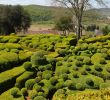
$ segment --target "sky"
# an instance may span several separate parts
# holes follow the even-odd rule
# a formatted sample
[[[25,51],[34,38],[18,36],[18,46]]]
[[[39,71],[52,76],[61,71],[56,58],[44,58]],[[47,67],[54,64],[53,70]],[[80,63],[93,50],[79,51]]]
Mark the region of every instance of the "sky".
[[[29,4],[41,5],[50,6],[52,4],[50,2],[53,0],[0,0],[0,4],[6,4],[10,5],[8,4],[15,5],[19,4],[22,5],[31,5]],[[92,2],[95,0],[91,0],[91,2],[94,6],[95,5],[96,8],[97,6],[96,2]],[[110,7],[110,0],[105,0],[103,1],[107,1],[107,3],[108,5],[106,6]]]
[[[5,4],[18,5],[16,4],[25,5],[33,4],[38,5],[44,5],[49,6],[50,4],[50,0],[0,0],[0,4]]]

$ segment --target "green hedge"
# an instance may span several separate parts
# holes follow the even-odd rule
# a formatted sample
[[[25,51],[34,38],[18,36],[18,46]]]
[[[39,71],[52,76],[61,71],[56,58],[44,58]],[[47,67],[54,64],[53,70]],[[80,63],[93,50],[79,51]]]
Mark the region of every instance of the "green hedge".
[[[21,88],[25,86],[25,84],[26,80],[27,80],[34,77],[34,72],[27,71],[25,72],[20,76],[16,79],[16,84],[15,85],[19,88]]]
[[[17,77],[23,73],[25,71],[23,67],[18,67],[14,68],[10,70],[0,73],[0,93],[4,92],[5,91],[11,87],[13,87],[15,83]]]

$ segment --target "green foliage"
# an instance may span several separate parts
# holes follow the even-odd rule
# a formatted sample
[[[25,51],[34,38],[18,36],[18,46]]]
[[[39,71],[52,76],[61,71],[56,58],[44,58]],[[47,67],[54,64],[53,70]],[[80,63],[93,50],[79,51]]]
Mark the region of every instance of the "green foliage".
[[[83,84],[79,83],[76,84],[76,89],[79,90],[84,90],[84,88]]]
[[[43,51],[39,51],[39,52],[34,53],[31,58],[32,65],[33,67],[41,65],[43,65],[47,64],[47,61],[45,55],[44,57],[44,52]]]
[[[25,87],[29,90],[31,90],[34,84],[35,84],[35,80],[34,79],[30,79],[25,82]]]
[[[27,71],[25,72],[20,76],[16,79],[16,84],[15,85],[20,88],[22,88],[24,85],[26,81],[27,80],[33,77],[34,76],[34,72],[31,72]]]
[[[2,5],[0,8],[0,14],[1,12],[0,19],[0,33],[7,35],[11,33],[14,33],[18,31],[16,30],[21,31],[23,29],[25,32],[30,26],[30,24],[31,20],[29,14],[24,10],[22,6],[16,5],[17,6]]]
[[[31,62],[25,62],[23,65],[24,69],[27,71],[31,70],[32,66]]]
[[[28,94],[28,92],[26,88],[22,88],[21,91],[21,92],[23,96],[27,96]]]
[[[32,99],[34,99],[37,95],[38,94],[36,90],[31,90],[29,93],[29,97]]]
[[[0,93],[4,92],[6,90],[11,87],[12,87],[15,82],[16,77],[20,75],[25,71],[23,67],[17,67],[15,68],[14,68],[10,70],[8,70],[4,72],[0,73],[0,85],[1,89],[0,87]]]
[[[48,100],[42,96],[37,96],[33,99],[36,100]]]
[[[16,97],[19,91],[19,89],[15,87],[15,89],[14,87],[11,91],[11,95],[14,97]]]

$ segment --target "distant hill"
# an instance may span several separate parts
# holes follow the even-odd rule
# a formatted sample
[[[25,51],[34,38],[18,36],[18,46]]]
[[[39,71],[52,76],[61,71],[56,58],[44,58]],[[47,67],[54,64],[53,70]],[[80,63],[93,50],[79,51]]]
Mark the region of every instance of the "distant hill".
[[[56,7],[48,6],[33,5],[26,5],[28,6],[23,6],[25,10],[26,10],[30,13],[32,20],[32,22],[49,22],[53,21],[55,13],[55,10],[58,10],[59,12],[60,9]],[[99,17],[105,17],[110,16],[110,8],[102,8],[98,9],[95,9],[89,10],[89,15],[90,13],[89,18],[90,16],[90,15],[94,13],[99,13],[97,14],[101,16]],[[63,10],[65,10],[64,8]],[[60,12],[59,13],[60,15]]]
[[[43,6],[37,5],[30,5],[26,6],[23,6],[25,10],[27,10],[31,16],[32,20],[32,22],[46,21],[49,21],[53,19],[52,8],[52,7]]]

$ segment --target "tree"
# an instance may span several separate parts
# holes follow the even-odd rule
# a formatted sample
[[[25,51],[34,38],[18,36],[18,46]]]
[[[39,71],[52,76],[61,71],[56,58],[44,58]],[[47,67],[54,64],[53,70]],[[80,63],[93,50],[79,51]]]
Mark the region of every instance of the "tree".
[[[30,24],[31,20],[29,14],[24,10],[22,6],[16,5],[17,6],[6,5],[8,6],[1,5],[0,8],[0,33],[5,34],[3,35],[7,35],[11,33],[17,33],[19,31],[23,30],[27,30],[30,26],[31,22]]]
[[[79,41],[81,34],[82,20],[83,15],[85,8],[86,8],[91,5],[91,1],[90,3],[91,0],[52,0],[59,3],[60,3],[60,4],[65,6],[70,10],[74,17],[74,15],[75,15],[77,23],[77,38]],[[102,5],[100,4],[104,4],[103,0],[93,0],[95,1],[99,4]]]
[[[72,20],[70,16],[63,16],[59,18],[56,22],[55,28],[61,31],[63,31],[63,35],[66,35],[67,31],[69,36],[70,29],[71,31],[73,27],[72,26],[72,22],[71,24]]]

